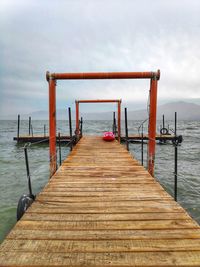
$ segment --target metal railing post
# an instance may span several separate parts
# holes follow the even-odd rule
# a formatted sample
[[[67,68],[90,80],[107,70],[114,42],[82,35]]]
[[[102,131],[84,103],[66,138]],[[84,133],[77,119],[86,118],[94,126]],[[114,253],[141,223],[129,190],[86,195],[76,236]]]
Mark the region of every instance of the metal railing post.
[[[33,138],[33,127],[31,123],[31,132]]]
[[[59,163],[61,167],[61,143],[60,132],[58,133],[59,147]]]
[[[26,169],[27,173],[28,185],[29,193],[31,197],[33,197],[32,190],[31,179],[30,174],[29,163],[28,158],[27,145],[25,145],[24,148],[25,157]]]
[[[175,133],[174,131],[175,136],[174,149],[174,198],[176,202],[177,200],[177,179],[178,177],[177,178],[178,173],[177,175],[178,169],[177,163],[178,161],[178,143],[176,139],[177,137],[177,114],[175,111]]]
[[[80,125],[80,135],[82,138],[82,134],[83,124],[83,118],[81,116]]]
[[[19,142],[19,138],[20,128],[20,116],[18,113],[18,118],[17,131],[17,142]]]
[[[142,130],[141,143],[141,162],[143,166],[144,159],[143,158],[143,154],[144,142],[143,129],[143,123],[142,126]]]
[[[68,110],[69,124],[70,139],[70,143],[71,141],[70,145],[70,149],[72,152],[73,148],[73,143],[71,142],[72,140],[72,126],[71,113],[71,109],[69,106]]]
[[[125,108],[125,128],[126,142],[126,147],[129,152],[129,147],[128,132],[128,128],[127,113],[127,108]]]
[[[162,123],[162,127],[165,128],[165,117],[163,113],[162,120],[163,118]]]
[[[29,117],[29,137],[31,133],[31,117]]]
[[[44,123],[44,137],[46,137],[46,125]]]

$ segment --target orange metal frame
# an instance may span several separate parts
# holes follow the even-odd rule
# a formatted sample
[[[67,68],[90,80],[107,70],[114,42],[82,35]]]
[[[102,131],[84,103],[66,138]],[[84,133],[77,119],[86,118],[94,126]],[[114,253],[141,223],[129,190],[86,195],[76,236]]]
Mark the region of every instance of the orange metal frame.
[[[156,123],[157,101],[157,84],[160,77],[160,71],[155,72],[118,72],[96,73],[52,73],[46,72],[46,78],[49,83],[49,128],[50,128],[49,132],[50,170],[50,177],[56,172],[56,80],[69,79],[150,79],[150,104],[149,125],[149,129],[148,136],[149,134],[148,151],[148,170],[151,175],[154,176],[155,147],[156,143],[155,139],[156,133]],[[122,108],[121,107],[118,101],[118,109]],[[118,117],[118,126],[121,118]]]
[[[97,99],[98,100],[77,100],[75,101],[76,105],[76,134],[79,134],[79,104],[82,103],[117,103],[118,105],[118,140],[120,143],[121,133],[121,99],[119,100],[113,100],[105,99],[101,100]]]

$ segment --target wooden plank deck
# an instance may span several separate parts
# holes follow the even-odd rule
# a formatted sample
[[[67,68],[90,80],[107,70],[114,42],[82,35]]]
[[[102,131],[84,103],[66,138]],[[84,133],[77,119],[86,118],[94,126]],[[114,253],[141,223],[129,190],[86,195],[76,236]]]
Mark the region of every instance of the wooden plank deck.
[[[197,223],[191,219],[181,206],[174,201],[165,191],[131,155],[116,141],[109,143],[104,142],[100,137],[83,137],[65,161],[38,196],[36,200],[9,234],[0,247],[0,266],[102,266],[164,266],[200,266],[200,229]]]

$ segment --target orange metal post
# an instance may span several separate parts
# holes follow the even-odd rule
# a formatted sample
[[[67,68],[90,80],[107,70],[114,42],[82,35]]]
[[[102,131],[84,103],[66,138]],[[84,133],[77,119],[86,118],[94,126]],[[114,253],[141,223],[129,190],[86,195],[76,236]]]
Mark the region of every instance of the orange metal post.
[[[121,101],[122,100],[118,101],[118,140],[120,143],[121,135]]]
[[[50,78],[49,81],[49,147],[50,165],[50,178],[56,171],[56,82],[55,80]]]
[[[150,105],[149,124],[149,129],[148,134],[149,138],[148,147],[148,170],[151,175],[154,176],[154,166],[155,156],[156,138],[156,121],[157,103],[157,78],[155,75],[154,78],[151,79],[150,90]]]
[[[79,101],[74,102],[76,103],[76,134],[79,135]]]

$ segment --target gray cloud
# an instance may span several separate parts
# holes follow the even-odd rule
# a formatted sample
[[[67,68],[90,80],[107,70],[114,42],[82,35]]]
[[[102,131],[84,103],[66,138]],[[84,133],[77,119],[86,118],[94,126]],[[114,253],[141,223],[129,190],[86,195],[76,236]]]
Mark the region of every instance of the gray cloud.
[[[48,96],[48,87],[45,77],[46,70],[61,72],[108,71],[144,71],[161,69],[161,79],[159,83],[159,99],[200,98],[199,70],[200,66],[200,22],[199,18],[200,2],[196,0],[191,1],[183,0],[164,1],[156,0],[151,2],[147,0],[112,0],[108,1],[102,0],[79,0],[41,1],[37,0],[21,1],[2,0],[0,4],[0,21],[1,39],[0,43],[1,59],[0,69],[1,73],[0,81],[1,113],[21,112],[47,108]],[[67,81],[58,83],[58,105],[64,105],[64,98],[71,103],[76,98],[123,98],[125,102],[136,101],[146,101],[149,84],[144,81]],[[6,107],[5,103],[12,103],[12,110],[10,105]]]

